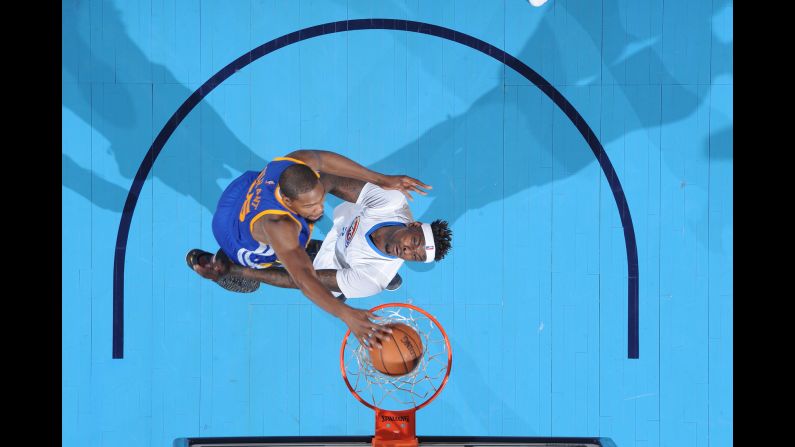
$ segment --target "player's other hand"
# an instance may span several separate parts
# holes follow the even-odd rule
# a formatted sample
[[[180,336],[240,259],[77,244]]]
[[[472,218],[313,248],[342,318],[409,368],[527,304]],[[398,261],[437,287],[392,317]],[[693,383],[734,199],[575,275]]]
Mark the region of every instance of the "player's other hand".
[[[371,320],[382,318],[367,310],[358,309],[349,307],[341,317],[361,344],[366,347],[374,347],[381,349],[381,341],[385,339],[393,330],[375,323]]]
[[[410,200],[414,200],[410,193],[415,192],[423,195],[427,195],[427,192],[422,189],[432,189],[432,186],[426,184],[414,178],[404,175],[385,175],[383,181],[378,186],[386,190],[398,190],[404,194]]]

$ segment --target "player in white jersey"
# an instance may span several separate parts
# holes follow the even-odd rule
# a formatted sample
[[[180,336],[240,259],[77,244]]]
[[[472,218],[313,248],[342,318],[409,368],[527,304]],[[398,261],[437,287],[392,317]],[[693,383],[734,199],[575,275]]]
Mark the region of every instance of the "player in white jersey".
[[[384,290],[397,288],[402,280],[397,273],[404,261],[429,262],[441,260],[451,248],[452,233],[446,221],[437,220],[430,224],[415,221],[403,192],[383,189],[373,184],[354,179],[321,173],[321,181],[326,191],[346,200],[334,209],[333,219],[334,224],[318,250],[314,240],[307,249],[311,256],[316,249],[313,265],[320,280],[335,296],[342,298],[357,298],[371,296]],[[287,271],[282,268],[252,269],[229,262],[221,251],[211,260],[196,268],[197,272],[206,278],[217,280],[221,277],[231,275],[280,287],[297,288]]]

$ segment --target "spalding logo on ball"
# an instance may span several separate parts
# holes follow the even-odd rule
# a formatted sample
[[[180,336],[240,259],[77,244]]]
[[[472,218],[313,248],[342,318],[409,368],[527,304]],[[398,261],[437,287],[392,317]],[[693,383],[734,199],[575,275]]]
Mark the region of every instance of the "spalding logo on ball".
[[[421,339],[418,333],[408,325],[400,323],[392,323],[384,325],[392,329],[392,333],[386,338],[381,341],[382,349],[371,347],[369,352],[373,367],[383,374],[391,376],[400,376],[408,374],[418,366],[423,353],[423,347]]]

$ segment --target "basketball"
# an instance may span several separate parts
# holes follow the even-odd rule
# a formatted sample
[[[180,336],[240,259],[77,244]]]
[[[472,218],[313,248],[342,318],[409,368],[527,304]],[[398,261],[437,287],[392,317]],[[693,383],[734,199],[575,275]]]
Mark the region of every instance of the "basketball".
[[[400,323],[391,323],[385,325],[394,331],[381,342],[383,349],[370,348],[370,355],[373,367],[382,373],[391,376],[401,376],[407,374],[416,368],[420,361],[423,351],[423,347],[421,339],[418,333],[408,325]]]

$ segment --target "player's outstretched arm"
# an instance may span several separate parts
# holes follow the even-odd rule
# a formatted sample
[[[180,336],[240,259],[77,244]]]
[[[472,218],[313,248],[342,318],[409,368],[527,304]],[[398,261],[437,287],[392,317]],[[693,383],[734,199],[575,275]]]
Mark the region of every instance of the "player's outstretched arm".
[[[338,197],[341,199],[352,203],[356,203],[363,188],[366,183],[364,181],[347,177],[341,177],[333,174],[321,173],[320,180],[324,187],[325,191]]]
[[[431,189],[432,187],[414,178],[404,175],[386,175],[371,170],[344,156],[330,151],[306,149],[295,151],[286,156],[301,160],[318,172],[332,174],[342,177],[347,177],[372,183],[384,189],[392,189],[401,191],[407,198],[412,199],[411,192],[415,192],[424,195],[428,193],[422,189]]]
[[[339,318],[345,322],[360,342],[366,346],[372,341],[375,346],[380,348],[380,341],[387,336],[391,330],[383,326],[376,324],[371,320],[380,318],[371,312],[351,307],[336,299],[323,284],[318,277],[307,252],[298,244],[298,228],[294,222],[288,218],[280,216],[268,219],[267,217],[263,219],[262,228],[267,235],[270,244],[294,281],[295,285],[312,301],[322,309]]]

